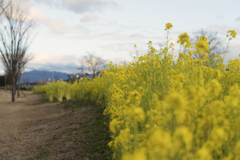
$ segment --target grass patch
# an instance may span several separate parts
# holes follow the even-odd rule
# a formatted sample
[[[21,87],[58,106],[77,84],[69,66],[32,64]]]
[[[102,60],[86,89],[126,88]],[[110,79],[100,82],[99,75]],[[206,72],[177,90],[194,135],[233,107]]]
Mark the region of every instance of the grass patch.
[[[81,105],[75,105],[70,108],[72,109],[78,109],[82,107]]]
[[[38,151],[39,152],[37,156],[35,157],[38,159],[47,158],[45,157],[49,156],[50,152],[48,149],[40,147],[36,147],[36,148]]]
[[[67,113],[62,115],[54,119],[57,121],[59,120],[68,122],[64,123],[60,126],[55,128],[55,130],[60,130],[54,136],[46,141],[45,148],[41,147],[37,147],[38,153],[36,157],[38,159],[45,159],[50,155],[59,152],[56,146],[60,144],[62,145],[60,150],[62,155],[74,151],[74,156],[68,157],[70,159],[78,159],[101,160],[108,160],[112,159],[112,151],[110,147],[109,149],[108,143],[111,139],[109,130],[108,125],[103,122],[108,122],[108,117],[103,115],[104,108],[96,105],[95,103],[88,102],[84,102],[62,101],[61,105]],[[49,103],[48,99],[45,96],[41,103]],[[87,120],[83,121],[79,117],[79,122],[77,116],[82,117],[83,113]],[[84,108],[88,108],[87,109],[82,112],[80,110]],[[75,116],[74,119],[71,117]],[[72,147],[67,147],[69,145]]]
[[[58,140],[60,138],[56,136],[55,136],[51,139],[54,140]]]
[[[77,124],[75,122],[71,122],[67,125],[72,125]]]
[[[42,93],[43,97],[42,100],[34,104],[35,105],[39,105],[49,103],[49,101],[46,96],[45,97]],[[39,92],[39,94],[40,94],[40,93]]]
[[[34,93],[32,94],[37,94],[42,95],[42,97],[41,101],[38,102],[33,105],[37,105],[46,104],[52,103],[56,103],[57,102],[58,103],[59,102],[55,97],[51,103],[45,93]]]
[[[64,114],[56,118],[57,119],[61,119],[72,115],[72,113],[67,113],[69,114]]]
[[[109,148],[108,143],[111,139],[110,134],[108,127],[108,125],[104,124],[104,122],[108,122],[108,118],[107,117],[103,115],[104,108],[92,103],[88,102],[88,103],[84,105],[88,105],[95,106],[87,112],[93,116],[89,119],[88,123],[83,123],[78,125],[81,126],[81,130],[74,133],[75,134],[74,143],[83,143],[85,144],[83,148],[85,152],[90,154],[88,155],[91,155],[90,159],[97,160],[101,160],[112,159],[112,150]],[[78,137],[80,134],[84,136],[84,139],[79,139]],[[79,153],[77,154],[82,154],[84,156],[85,153]]]
[[[65,130],[63,125],[62,130],[60,134],[54,136],[59,137],[63,139],[53,138],[47,142],[47,146],[51,147],[55,141],[61,141],[62,145],[67,144],[74,144],[75,156],[70,158],[75,159],[81,159],[101,160],[105,160],[112,159],[112,150],[109,148],[108,143],[111,139],[110,134],[108,127],[104,122],[108,122],[108,118],[103,115],[104,108],[92,103],[88,102],[63,102],[64,107],[67,111],[74,110],[74,113],[65,114],[58,117],[57,119],[67,118],[71,119],[71,121],[65,124],[67,127]],[[86,116],[88,114],[90,118],[83,122],[81,121],[72,121],[71,117],[73,115],[79,114],[79,118],[83,113],[78,111],[78,109],[85,108],[83,107],[91,108],[83,112]],[[73,126],[70,129],[69,126]]]

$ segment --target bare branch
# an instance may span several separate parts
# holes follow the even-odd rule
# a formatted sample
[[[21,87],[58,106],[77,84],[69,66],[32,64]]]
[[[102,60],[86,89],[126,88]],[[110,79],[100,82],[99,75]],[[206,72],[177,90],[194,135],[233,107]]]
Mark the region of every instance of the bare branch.
[[[81,62],[82,67],[85,66],[88,71],[92,72],[93,76],[94,79],[96,74],[97,73],[98,73],[102,70],[100,69],[104,69],[105,66],[106,68],[106,61],[104,60],[100,57],[93,55],[95,54],[88,53],[88,55],[84,56],[83,60]],[[81,69],[83,68],[78,68]]]
[[[191,38],[191,42],[193,46],[198,40],[199,40],[200,36],[204,36],[208,38],[208,42],[210,42],[210,54],[211,54],[215,53],[220,55],[224,53],[223,51],[223,47],[222,46],[224,41],[219,37],[217,32],[210,31],[205,29],[200,29],[200,30],[193,33],[193,38]]]

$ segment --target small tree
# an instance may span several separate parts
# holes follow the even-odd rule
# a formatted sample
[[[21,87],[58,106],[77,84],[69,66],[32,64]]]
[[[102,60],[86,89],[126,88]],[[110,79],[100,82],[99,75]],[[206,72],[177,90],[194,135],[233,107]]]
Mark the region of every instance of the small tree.
[[[19,5],[15,4],[11,1],[8,7],[7,8],[3,7],[3,5],[0,6],[3,14],[6,20],[6,26],[0,29],[0,57],[3,64],[4,65],[6,74],[9,75],[11,81],[12,87],[12,102],[16,101],[15,100],[16,87],[17,79],[21,74],[21,71],[23,67],[31,58],[27,55],[27,51],[30,45],[29,40],[28,32],[33,25],[33,21],[27,21],[27,15],[23,13],[24,12],[20,9]]]
[[[201,36],[204,36],[208,38],[209,45],[210,49],[210,54],[212,55],[214,53],[221,55],[224,54],[224,50],[222,46],[224,42],[222,38],[219,37],[217,32],[210,31],[205,29],[200,29],[200,30],[193,33],[193,38],[190,39],[191,42],[193,46],[194,46],[197,41],[198,41]]]
[[[18,87],[18,91],[17,95],[19,98],[20,93],[19,95],[20,90],[21,80],[22,73],[26,64],[31,60],[33,59],[33,56],[31,55],[27,55],[29,56],[25,56],[21,61],[20,59],[17,67],[18,81],[18,85],[19,83]]]
[[[85,55],[82,61],[81,60],[81,65],[86,67],[86,69],[90,71],[91,73],[92,71],[93,77],[94,79],[96,74],[96,73],[102,71],[100,70],[106,68],[107,64],[105,60],[104,60],[100,57],[96,56],[93,54],[88,53],[88,54],[86,57]]]
[[[80,71],[81,75],[82,78],[84,73],[84,72],[86,68],[82,65],[82,66],[77,69]]]
[[[207,30],[202,29],[193,33],[193,38],[190,39],[192,46],[194,46],[196,42],[200,39],[201,36],[203,36],[207,38],[208,46],[209,44],[209,49],[208,56],[210,61],[209,64],[207,63],[204,64],[209,65],[214,68],[214,60],[215,58],[211,55],[214,53],[218,55],[222,55],[224,54],[226,50],[224,50],[223,46],[224,40],[220,37],[219,37],[217,32],[215,32]],[[193,55],[193,58],[199,58],[199,56],[200,55],[197,54]]]
[[[24,77],[23,79],[23,83],[26,85],[30,84],[29,83],[29,77]]]

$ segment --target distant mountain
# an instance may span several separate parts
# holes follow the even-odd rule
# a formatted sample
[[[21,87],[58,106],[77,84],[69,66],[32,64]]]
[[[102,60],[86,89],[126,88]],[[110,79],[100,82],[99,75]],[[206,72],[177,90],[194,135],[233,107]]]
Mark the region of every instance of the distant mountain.
[[[32,70],[33,71],[25,72],[23,75],[22,73],[21,80],[22,83],[24,79],[27,79],[29,83],[31,83],[39,81],[45,81],[49,80],[52,81],[54,79],[58,80],[63,79],[61,80],[66,80],[70,77],[68,76],[75,76],[73,75],[75,74],[70,74],[66,73],[53,71],[53,72],[48,71],[44,71]],[[79,75],[80,78],[82,75],[81,73],[76,73],[75,75]],[[84,77],[88,76],[84,73],[83,76]],[[89,76],[91,76],[90,74]]]

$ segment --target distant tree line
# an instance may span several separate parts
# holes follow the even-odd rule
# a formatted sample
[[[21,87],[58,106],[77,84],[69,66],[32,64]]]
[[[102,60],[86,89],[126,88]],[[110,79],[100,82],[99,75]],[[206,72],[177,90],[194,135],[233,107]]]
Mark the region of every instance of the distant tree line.
[[[9,85],[10,84],[8,79],[6,79],[6,85],[5,82],[5,76],[0,76],[0,85],[1,87],[7,85]]]

